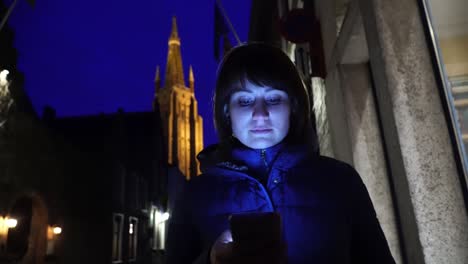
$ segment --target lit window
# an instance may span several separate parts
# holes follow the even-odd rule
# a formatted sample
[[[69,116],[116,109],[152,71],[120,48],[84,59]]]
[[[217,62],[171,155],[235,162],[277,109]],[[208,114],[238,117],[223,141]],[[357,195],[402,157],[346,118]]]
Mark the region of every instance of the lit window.
[[[154,237],[152,246],[154,250],[163,250],[165,249],[166,229],[166,225],[167,221],[170,217],[169,213],[160,211],[155,207],[154,206],[153,217],[153,221],[152,226],[153,224],[154,233],[153,235]]]
[[[445,100],[449,109],[447,109],[451,116],[449,125],[451,130],[455,132],[458,153],[460,158],[464,163],[464,175],[468,180],[468,54],[467,50],[468,44],[468,32],[466,10],[468,10],[468,1],[464,0],[447,0],[443,1],[431,0],[422,1],[427,11],[426,20],[428,27],[434,32],[431,36],[434,47],[434,53],[443,82],[445,90],[443,99]],[[462,188],[468,189],[468,184]]]
[[[136,261],[137,255],[137,249],[138,229],[138,219],[135,217],[129,217],[129,223],[128,252],[128,256],[129,261]]]
[[[122,246],[122,242],[123,226],[124,218],[123,214],[113,214],[113,229],[112,250],[112,262],[114,263],[118,263],[122,262],[122,251],[121,253]]]

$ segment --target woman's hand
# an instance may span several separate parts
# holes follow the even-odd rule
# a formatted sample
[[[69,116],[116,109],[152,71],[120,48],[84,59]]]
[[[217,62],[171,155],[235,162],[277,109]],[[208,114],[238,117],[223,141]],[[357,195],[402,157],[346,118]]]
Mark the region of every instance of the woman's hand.
[[[234,253],[232,236],[230,230],[226,230],[219,236],[213,245],[211,249],[210,256],[210,262],[211,264],[215,264],[230,263],[229,260],[232,259]]]
[[[211,248],[210,259],[211,264],[240,264],[261,263],[282,264],[286,263],[286,248],[284,244],[273,243],[268,243],[267,241],[253,240],[248,242],[244,241],[241,243],[237,243],[232,240],[232,236],[230,230],[226,230],[220,235]]]

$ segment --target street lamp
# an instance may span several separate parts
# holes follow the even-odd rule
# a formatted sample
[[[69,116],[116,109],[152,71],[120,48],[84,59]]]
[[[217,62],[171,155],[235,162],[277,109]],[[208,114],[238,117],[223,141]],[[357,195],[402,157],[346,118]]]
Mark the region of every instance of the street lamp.
[[[16,227],[18,223],[18,221],[17,220],[13,218],[5,217],[0,216],[0,236],[5,235],[7,235],[9,229],[12,229]]]
[[[47,234],[48,240],[54,240],[56,235],[57,236],[60,235],[62,232],[62,228],[58,226],[48,226],[47,230]]]
[[[9,229],[12,229],[16,227],[18,223],[18,222],[16,219],[7,217],[0,216],[0,249],[5,248],[5,246],[7,241],[7,237]]]
[[[53,228],[53,232],[56,236],[57,235],[61,234],[62,230],[62,228],[60,227],[55,227]]]
[[[17,225],[18,221],[15,219],[11,219],[7,218],[5,221],[5,223],[7,227],[7,228],[12,229],[10,228],[15,228]]]
[[[49,255],[54,255],[55,251],[55,246],[57,242],[57,240],[62,232],[62,228],[58,226],[53,226],[49,225],[47,228],[47,245],[46,254]]]

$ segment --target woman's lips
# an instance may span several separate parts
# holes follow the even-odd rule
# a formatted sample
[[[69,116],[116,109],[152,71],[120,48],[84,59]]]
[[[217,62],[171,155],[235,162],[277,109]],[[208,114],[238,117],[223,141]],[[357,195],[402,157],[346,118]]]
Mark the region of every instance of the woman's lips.
[[[253,128],[255,129],[251,129],[250,132],[257,134],[261,134],[268,133],[272,131],[272,129],[268,128]]]

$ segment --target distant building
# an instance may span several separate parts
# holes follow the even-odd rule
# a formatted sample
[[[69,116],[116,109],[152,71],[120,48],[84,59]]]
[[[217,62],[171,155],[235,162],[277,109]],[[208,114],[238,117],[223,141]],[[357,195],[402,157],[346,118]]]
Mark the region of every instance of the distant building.
[[[76,117],[56,118],[54,109],[46,108],[42,120],[38,118],[22,88],[22,76],[14,70],[16,63],[16,57],[0,57],[0,64],[12,72],[6,80],[0,75],[1,99],[6,102],[12,100],[4,96],[7,90],[13,101],[11,109],[1,108],[0,147],[0,262],[37,263],[150,263],[163,255],[165,232],[170,215],[170,202],[180,189],[180,182],[198,174],[198,166],[195,155],[203,148],[202,118],[198,114],[198,108],[194,93],[194,76],[191,67],[189,74],[189,87],[185,86],[177,27],[174,19],[169,48],[164,87],[160,87],[159,73],[155,79],[156,91],[154,101],[154,111],[129,113],[120,110],[116,113]],[[8,35],[0,34],[0,38],[8,36],[9,44],[10,54],[15,54],[12,45],[12,34],[8,31]],[[15,222],[15,226],[7,227]]]
[[[203,149],[203,119],[198,113],[198,103],[195,97],[195,80],[192,68],[190,65],[188,82],[190,86],[186,86],[181,53],[180,48],[181,44],[177,29],[176,18],[174,17],[172,23],[172,29],[168,44],[169,48],[168,52],[164,86],[160,85],[159,66],[156,71],[155,82],[155,93],[154,108],[159,106],[164,132],[165,142],[167,142],[168,163],[178,167],[188,180],[192,177],[196,176],[200,173],[198,161],[195,156]]]
[[[164,234],[167,203],[167,166],[158,113],[152,112],[126,113],[64,118],[54,118],[53,111],[48,108],[42,121],[15,110],[8,121],[8,134],[1,137],[4,142],[0,158],[0,211],[2,226],[9,218],[17,221],[16,227],[7,230],[6,234],[0,234],[0,261],[21,261],[19,263],[114,263],[146,263],[154,257],[155,249],[165,248],[159,234]]]
[[[23,76],[17,69],[17,53],[13,46],[14,33],[6,26],[0,33],[0,109],[1,115],[0,124],[0,263],[44,263],[48,250],[47,246],[52,244],[53,237],[48,235],[48,231],[62,223],[60,217],[64,215],[63,209],[67,207],[64,197],[64,178],[59,155],[54,149],[54,143],[49,134],[47,129],[37,117],[29,100],[23,89]],[[4,6],[0,3],[0,13],[5,14]]]
[[[151,249],[156,242],[154,235],[155,214],[164,214],[167,201],[166,183],[167,179],[167,169],[159,117],[156,112],[125,113],[121,111],[115,114],[63,118],[47,121],[58,143],[56,150],[65,159],[64,170],[67,178],[65,186],[68,190],[66,194],[69,211],[65,213],[63,241],[73,242],[88,253],[77,258],[77,248],[67,246],[61,253],[62,257],[68,259],[65,263],[71,263],[72,259],[82,258],[80,263],[101,263],[108,258],[115,262],[127,263],[129,262],[142,263],[151,257]]]

